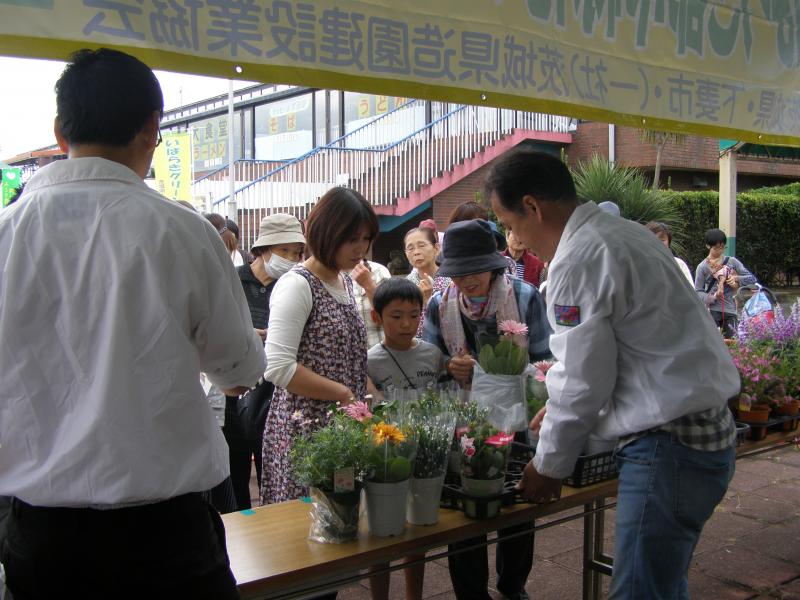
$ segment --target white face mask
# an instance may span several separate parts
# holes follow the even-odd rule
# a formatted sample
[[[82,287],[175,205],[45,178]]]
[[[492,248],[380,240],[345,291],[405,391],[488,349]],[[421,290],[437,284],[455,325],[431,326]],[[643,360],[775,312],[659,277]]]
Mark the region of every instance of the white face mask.
[[[297,264],[296,262],[286,259],[274,253],[272,253],[267,264],[265,265],[265,269],[269,277],[276,280],[286,273]]]

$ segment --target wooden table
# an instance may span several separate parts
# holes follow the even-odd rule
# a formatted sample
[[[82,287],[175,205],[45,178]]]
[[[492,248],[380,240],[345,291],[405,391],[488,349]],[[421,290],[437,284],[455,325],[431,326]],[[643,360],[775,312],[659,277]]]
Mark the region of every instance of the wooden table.
[[[561,500],[543,505],[519,504],[505,508],[497,518],[486,520],[470,520],[460,511],[441,509],[439,522],[432,526],[407,525],[404,534],[398,537],[379,538],[368,535],[366,523],[362,523],[358,540],[342,544],[322,544],[308,540],[310,504],[297,500],[267,506],[223,516],[231,565],[243,598],[291,598],[317,594],[363,577],[363,570],[371,566],[397,560],[410,554],[423,552],[538,518],[554,515],[581,506],[584,511],[568,515],[569,520],[584,517],[584,598],[598,597],[601,574],[611,574],[611,558],[602,553],[604,511],[612,506],[606,499],[616,495],[617,481],[613,480],[582,488],[564,487]],[[748,442],[739,448],[739,456],[772,449],[796,437],[797,433],[771,434],[761,442]]]

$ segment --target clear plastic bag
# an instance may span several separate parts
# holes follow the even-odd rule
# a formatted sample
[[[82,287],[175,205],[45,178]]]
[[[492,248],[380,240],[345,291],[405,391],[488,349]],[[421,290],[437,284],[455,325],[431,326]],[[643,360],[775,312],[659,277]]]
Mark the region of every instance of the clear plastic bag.
[[[526,429],[528,424],[527,413],[526,391],[525,387],[530,365],[522,375],[498,375],[488,374],[476,363],[474,368],[470,398],[477,402],[479,406],[487,408],[489,412],[488,419],[493,425],[502,431],[509,432],[522,431]]]
[[[327,492],[318,488],[313,487],[308,491],[312,501],[312,506],[310,514],[311,522],[308,539],[322,543],[341,543],[357,539],[360,511],[361,486],[357,481],[354,491],[341,493]]]

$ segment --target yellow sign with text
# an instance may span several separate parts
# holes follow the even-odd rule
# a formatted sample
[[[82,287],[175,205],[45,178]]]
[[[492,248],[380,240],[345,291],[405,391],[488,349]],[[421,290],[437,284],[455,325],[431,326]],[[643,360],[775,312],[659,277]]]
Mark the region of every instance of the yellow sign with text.
[[[159,192],[168,198],[175,200],[183,200],[192,202],[192,196],[193,160],[191,148],[191,133],[163,134],[163,141],[156,149],[153,159],[154,170]]]
[[[797,0],[445,0],[345,0],[314,2],[283,0],[143,2],[139,0],[54,0],[50,1],[0,0],[0,54],[61,58],[81,47],[111,46],[135,54],[153,67],[235,78],[360,91],[383,96],[402,96],[539,111],[651,128],[676,130],[754,142],[800,145],[800,5]]]

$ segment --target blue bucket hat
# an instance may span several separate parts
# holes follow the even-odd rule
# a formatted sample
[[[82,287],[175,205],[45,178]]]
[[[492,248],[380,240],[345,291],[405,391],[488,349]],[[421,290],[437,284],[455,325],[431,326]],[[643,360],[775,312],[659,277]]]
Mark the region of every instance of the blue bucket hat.
[[[456,277],[501,269],[505,269],[508,265],[507,259],[498,252],[494,233],[489,223],[481,218],[453,223],[445,232],[441,264],[436,274],[445,277]]]

